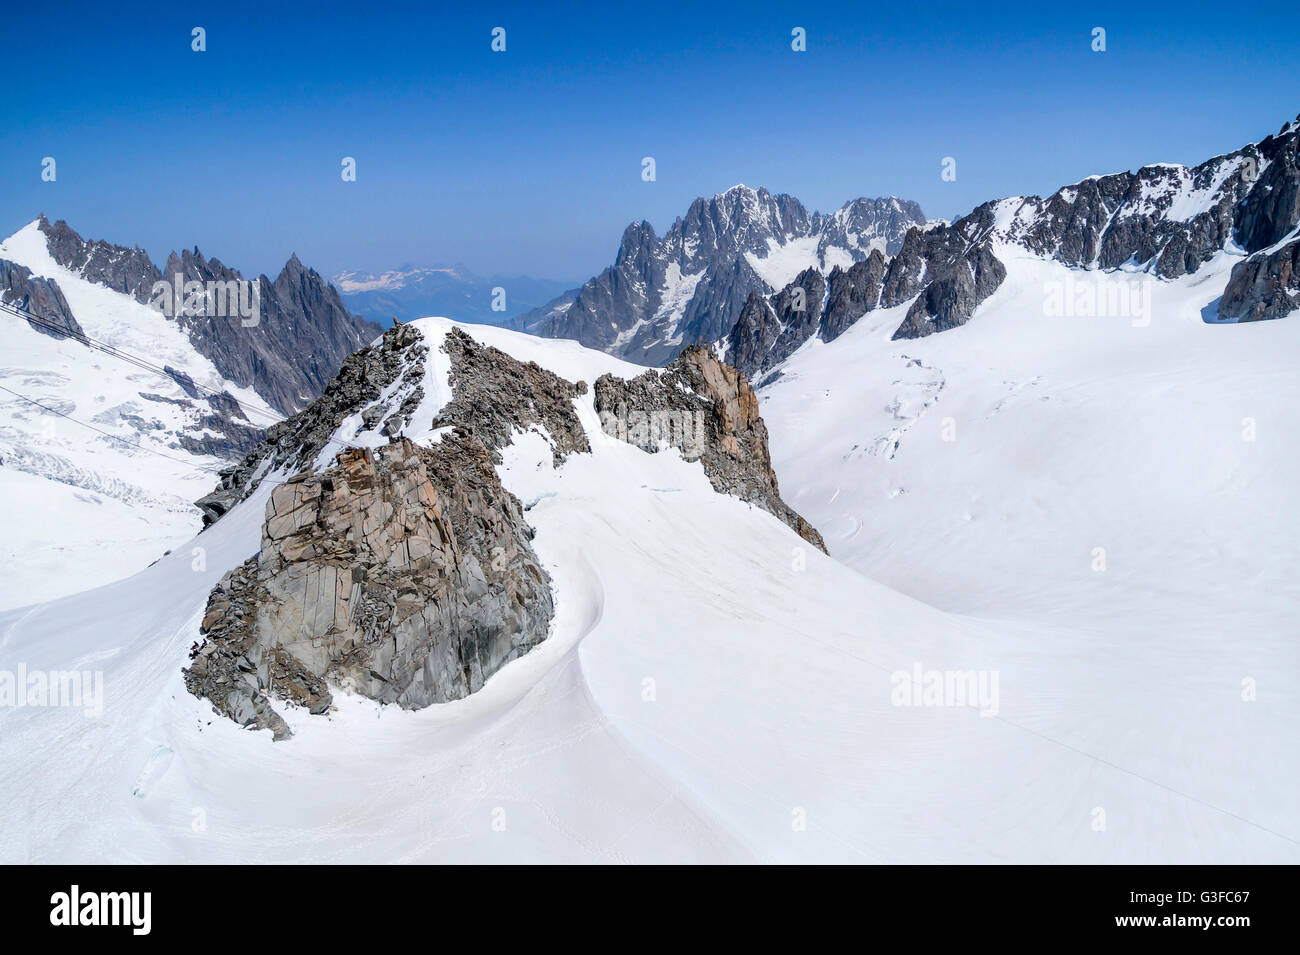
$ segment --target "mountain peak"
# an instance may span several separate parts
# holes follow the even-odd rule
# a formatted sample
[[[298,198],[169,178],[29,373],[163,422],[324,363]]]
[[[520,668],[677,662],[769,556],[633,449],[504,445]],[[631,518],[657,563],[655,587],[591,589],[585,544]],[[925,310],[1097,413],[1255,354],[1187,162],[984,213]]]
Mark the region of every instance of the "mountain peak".
[[[645,365],[670,362],[686,343],[717,340],[731,330],[751,291],[769,295],[808,270],[822,274],[866,260],[873,250],[892,254],[900,248],[907,228],[926,223],[918,204],[898,198],[853,200],[832,215],[810,213],[797,198],[740,183],[711,197],[697,197],[660,240],[648,222],[632,222],[625,230],[614,265],[575,292],[523,317],[521,325],[546,337],[574,338],[584,344]]]

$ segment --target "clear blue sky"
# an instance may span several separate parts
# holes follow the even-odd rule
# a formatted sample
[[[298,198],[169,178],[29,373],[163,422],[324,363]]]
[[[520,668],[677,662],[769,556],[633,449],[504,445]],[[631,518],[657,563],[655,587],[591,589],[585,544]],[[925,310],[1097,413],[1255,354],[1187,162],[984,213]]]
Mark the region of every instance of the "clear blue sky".
[[[248,272],[276,272],[292,251],[322,271],[461,262],[480,272],[581,279],[611,263],[624,225],[645,218],[662,233],[693,199],[742,182],[796,195],[813,209],[832,210],[854,196],[896,195],[917,199],[930,216],[953,217],[992,197],[1051,191],[1063,183],[1156,161],[1194,162],[1263,137],[1300,112],[1300,18],[1295,1],[1243,4],[1025,3],[678,4],[658,1],[634,4],[417,4],[392,12],[375,3],[145,5],[13,5],[5,14],[4,122],[0,123],[0,229],[6,235],[42,211],[93,237],[143,246],[160,262],[170,249],[194,246]],[[208,52],[190,52],[190,29],[206,27]],[[507,28],[507,52],[490,51],[490,31]],[[358,160],[356,183],[339,178],[344,155]],[[44,156],[57,158],[57,182],[39,179]],[[944,156],[957,158],[957,182],[940,181]],[[657,182],[641,181],[641,158],[657,159]],[[789,49],[794,26],[807,30],[807,53]],[[1089,49],[1094,26],[1107,29],[1107,52]]]

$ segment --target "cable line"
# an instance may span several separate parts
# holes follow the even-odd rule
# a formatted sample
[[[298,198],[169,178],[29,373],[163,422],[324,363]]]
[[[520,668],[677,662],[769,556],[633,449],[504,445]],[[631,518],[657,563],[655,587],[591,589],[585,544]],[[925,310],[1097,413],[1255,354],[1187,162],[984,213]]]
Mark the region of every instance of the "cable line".
[[[70,338],[141,369],[166,378],[179,386],[178,378],[165,368],[109,344],[90,337],[83,332],[74,331],[35,315],[25,308],[14,304],[0,301],[0,311],[12,316],[23,319],[34,325]],[[287,420],[271,412],[248,406],[226,391],[218,391],[202,385],[185,375],[191,387],[211,397],[234,403],[244,413],[245,419],[252,423],[249,413],[269,419],[272,424]]]
[[[0,389],[49,413],[57,415],[103,435],[109,438],[158,456],[183,466],[218,474],[220,469],[187,461],[164,454],[146,446],[121,437],[82,421],[54,408],[49,407],[33,399],[0,385]]]

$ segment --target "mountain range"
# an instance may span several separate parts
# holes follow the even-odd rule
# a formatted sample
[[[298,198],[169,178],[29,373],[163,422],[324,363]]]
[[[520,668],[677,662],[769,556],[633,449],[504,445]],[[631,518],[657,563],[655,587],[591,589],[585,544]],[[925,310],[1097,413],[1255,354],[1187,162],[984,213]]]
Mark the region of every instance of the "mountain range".
[[[908,230],[926,222],[918,204],[896,198],[852,200],[831,215],[810,212],[793,197],[738,185],[708,199],[695,199],[684,218],[678,218],[661,239],[645,220],[626,227],[614,265],[572,292],[520,317],[516,327],[544,337],[569,338],[633,362],[649,365],[666,364],[686,344],[713,341],[728,334],[750,292],[766,293],[782,288],[804,269],[847,268],[873,252],[896,254]]]
[[[1225,248],[1246,252],[1213,308],[1213,321],[1248,321],[1280,317],[1296,307],[1298,250],[1293,233],[1300,201],[1296,156],[1297,122],[1290,122],[1276,134],[1191,167],[1161,162],[1130,172],[1093,176],[1061,188],[1049,197],[1023,196],[988,201],[954,222],[926,221],[917,203],[896,199],[854,200],[830,216],[809,212],[793,197],[737,186],[709,199],[697,199],[660,240],[646,221],[627,226],[613,265],[575,291],[521,317],[516,327],[546,337],[568,338],[637,363],[663,365],[689,342],[716,342],[727,359],[751,376],[776,366],[811,338],[830,342],[868,311],[911,303],[895,334],[902,340],[961,326],[1002,282],[1006,271],[995,249],[1009,244],[1080,270],[1148,272],[1166,280],[1192,273]]]
[[[3,319],[0,497],[9,507],[0,673],[99,674],[103,694],[68,706],[7,697],[0,760],[9,772],[0,860],[34,862],[701,862],[1296,863],[1297,609],[1300,315],[1300,118],[1267,137],[1191,167],[1161,163],[1083,180],[1046,197],[996,199],[947,224],[898,199],[865,200],[855,213],[809,214],[793,199],[739,187],[695,204],[662,240],[644,222],[628,229],[615,266],[516,330],[434,316],[396,324],[292,388],[255,387],[257,368],[308,344],[283,316],[254,349],[237,320],[201,333],[145,304],[153,275],[139,251],[73,241],[41,219],[0,243],[4,299],[33,311]],[[262,290],[303,321],[348,328],[333,288],[299,264]],[[193,252],[158,273],[220,281],[226,268]],[[148,545],[168,550],[139,572]]]
[[[463,321],[510,325],[515,318],[551,301],[571,288],[571,283],[521,276],[480,276],[460,265],[448,267],[421,267],[408,264],[379,274],[346,270],[334,277],[333,283],[339,290],[344,302],[354,314],[367,316],[385,327],[394,317],[402,322],[433,315],[453,315]]]
[[[775,295],[751,294],[738,320],[722,342],[722,354],[750,376],[773,368],[813,336],[830,342],[870,310],[910,303],[893,334],[895,339],[915,339],[963,325],[1006,278],[1005,257],[1023,251],[1086,272],[1148,273],[1166,281],[1197,273],[1222,252],[1242,253],[1205,318],[1214,321],[1256,321],[1283,317],[1300,305],[1300,240],[1295,233],[1300,216],[1300,163],[1297,159],[1300,117],[1264,139],[1190,167],[1160,162],[1135,171],[1091,177],[1060,189],[1049,198],[1015,197],[987,202],[953,223],[909,230],[896,256],[875,255],[847,269],[806,270]],[[794,309],[795,298],[808,307]]]

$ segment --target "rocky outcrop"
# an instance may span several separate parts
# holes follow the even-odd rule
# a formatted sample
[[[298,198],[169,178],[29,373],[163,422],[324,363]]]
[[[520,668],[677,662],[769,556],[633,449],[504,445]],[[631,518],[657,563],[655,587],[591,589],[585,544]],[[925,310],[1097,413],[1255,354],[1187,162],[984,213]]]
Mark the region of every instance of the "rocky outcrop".
[[[699,460],[714,489],[754,504],[774,514],[806,540],[825,552],[825,546],[819,532],[781,500],[777,478],[771,467],[767,431],[759,412],[757,398],[746,377],[701,346],[689,346],[663,371],[652,370],[628,381],[606,373],[594,383],[594,402],[605,432],[651,453],[673,446],[689,461]]]
[[[773,297],[771,306],[783,328],[764,364],[770,366],[785,360],[816,332],[820,323],[826,287],[826,282],[818,270],[810,268],[805,270],[788,286]]]
[[[416,326],[402,324],[390,328],[376,344],[350,355],[317,401],[303,411],[266,430],[264,440],[236,466],[222,473],[218,487],[195,503],[203,513],[206,527],[251,493],[263,477],[274,472],[309,469],[325,453],[358,436],[335,437],[346,418],[356,414],[361,431],[371,431],[392,439],[403,434],[424,396],[423,383],[429,346]],[[572,399],[587,392],[585,383],[571,383],[533,363],[524,363],[495,348],[481,345],[459,328],[451,328],[442,345],[450,360],[449,382],[454,394],[429,425],[435,428],[462,428],[473,433],[495,460],[517,431],[540,429],[552,444],[556,462],[572,452],[590,450],[586,434],[573,408]]]
[[[1296,239],[1271,252],[1259,252],[1234,266],[1218,307],[1218,314],[1221,319],[1230,318],[1245,322],[1283,318],[1300,308],[1300,239]]]
[[[752,293],[729,337],[725,354],[728,361],[745,375],[754,377],[788,357],[817,332],[821,323],[827,283],[818,270],[810,268],[800,273],[790,285],[765,300]]]
[[[240,463],[222,472],[219,487],[195,503],[203,513],[204,526],[210,525],[251,493],[263,476],[275,472],[307,470],[325,452],[345,419],[358,412],[365,430],[376,430],[388,437],[399,435],[406,423],[406,415],[423,397],[424,362],[429,351],[423,337],[413,325],[397,325],[389,329],[376,344],[353,353],[344,360],[338,374],[328,381],[321,396],[304,410],[266,429],[263,439]],[[388,391],[388,401],[379,400]]]
[[[269,729],[281,740],[290,730],[275,705],[299,706],[319,715],[333,702],[330,686],[341,686],[372,699],[413,709],[464,697],[478,689],[499,668],[546,638],[553,610],[548,577],[532,549],[521,503],[501,486],[486,447],[472,434],[459,428],[428,450],[401,439],[376,450],[352,449],[339,453],[336,465],[319,473],[303,473],[274,488],[268,502],[259,555],[226,575],[211,594],[201,629],[205,640],[185,674],[186,688],[241,725]]]
[[[865,314],[879,305],[888,262],[877,248],[865,258],[845,270],[836,265],[825,280],[815,269],[805,270],[786,288],[765,300],[753,292],[727,339],[724,353],[727,361],[751,378],[758,380],[763,373],[786,359],[814,335],[825,341],[834,340]],[[802,312],[795,306],[804,304]]]
[[[433,427],[460,427],[474,433],[499,463],[499,449],[510,444],[516,431],[540,428],[552,445],[554,459],[557,464],[570,453],[590,451],[588,439],[574,408],[573,399],[588,392],[585,382],[572,383],[531,362],[524,363],[498,349],[480,344],[458,327],[447,332],[443,347],[451,360],[450,379],[454,398],[437,414]]]
[[[918,229],[909,232],[898,255],[891,260],[883,277],[879,307],[887,308],[899,305],[918,296],[894,335],[893,339],[914,338],[959,326],[969,320],[976,306],[993,293],[1005,278],[1005,268],[988,247],[995,236],[995,218],[991,206],[986,205],[954,223],[923,231]]]
[[[902,324],[894,331],[893,340],[916,338],[962,325],[970,319],[976,307],[993,293],[1006,278],[1006,269],[987,247],[977,246],[951,257],[938,253],[926,258],[927,285],[907,312]]]
[[[588,388],[478,342],[459,328],[448,328],[440,345],[449,359],[450,400],[435,414],[420,410],[429,345],[418,327],[403,325],[388,331],[377,345],[353,354],[314,404],[275,428],[200,504],[214,521],[268,477],[282,482],[270,488],[258,555],[226,574],[212,592],[185,678],[187,689],[239,724],[289,736],[286,705],[325,714],[339,688],[411,709],[460,698],[478,690],[495,671],[545,639],[554,612],[548,577],[533,550],[522,504],[502,486],[494,466],[519,432],[532,431],[549,439],[557,466],[570,454],[590,452],[589,440],[573,404]],[[606,430],[651,452],[671,445],[702,466],[715,489],[765,508],[824,551],[821,535],[781,501],[755,393],[744,376],[695,345],[666,369],[626,381],[607,374],[596,382],[594,401]],[[419,432],[437,435],[425,447],[409,440],[401,431],[414,413],[431,415]],[[355,427],[394,438],[376,447],[343,447]]]
[[[1300,222],[1300,115],[1295,122],[1284,125],[1276,136],[1270,135],[1255,146],[1241,152],[1248,155],[1258,154],[1257,178],[1234,212],[1234,232],[1238,244],[1248,252],[1253,253],[1268,248],[1285,238]]]
[[[73,314],[59,286],[54,280],[34,276],[28,268],[0,258],[0,300],[42,321],[27,323],[33,330],[57,339],[71,338],[85,342],[85,333]]]
[[[867,312],[878,305],[887,268],[885,257],[876,249],[867,258],[844,271],[838,267],[832,270],[827,282],[828,290],[826,304],[818,334],[822,340],[829,342],[838,337]]]
[[[740,314],[727,339],[725,357],[730,364],[747,376],[757,376],[767,361],[773,347],[782,331],[781,324],[768,300],[756,292],[751,292]]]
[[[775,292],[753,266],[794,241],[816,240],[816,272],[865,259],[873,250],[895,253],[908,229],[926,221],[916,203],[892,198],[854,200],[832,214],[811,213],[791,196],[737,186],[709,199],[699,198],[661,239],[647,222],[634,223],[625,230],[614,265],[585,284],[575,293],[521,318],[519,327],[546,337],[569,338],[639,363],[659,366],[671,360],[684,343],[717,341],[730,333],[752,291],[764,295]]]

